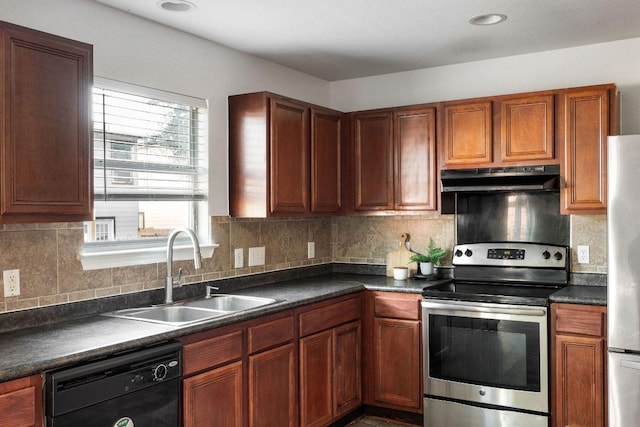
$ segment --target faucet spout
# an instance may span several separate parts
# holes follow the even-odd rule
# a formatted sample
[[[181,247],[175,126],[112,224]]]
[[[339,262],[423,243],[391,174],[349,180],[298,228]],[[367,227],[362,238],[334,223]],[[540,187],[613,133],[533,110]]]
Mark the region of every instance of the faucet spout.
[[[173,289],[174,281],[172,273],[173,251],[174,243],[177,235],[182,232],[186,233],[190,238],[194,248],[194,265],[196,269],[201,269],[201,255],[200,246],[196,235],[191,229],[184,227],[176,227],[169,235],[167,245],[167,273],[165,291],[165,303],[173,303]]]

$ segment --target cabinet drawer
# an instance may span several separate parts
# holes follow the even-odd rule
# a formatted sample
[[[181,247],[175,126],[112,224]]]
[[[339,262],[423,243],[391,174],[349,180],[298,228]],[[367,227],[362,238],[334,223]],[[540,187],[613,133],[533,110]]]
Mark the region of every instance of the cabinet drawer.
[[[376,317],[392,318],[412,320],[419,320],[420,312],[420,304],[421,296],[415,295],[403,296],[405,295],[374,295],[374,312]]]
[[[0,417],[2,421],[0,424],[10,426],[40,426],[39,417],[41,417],[41,391],[38,381],[41,381],[39,376],[35,376],[28,378],[23,378],[0,384]]]
[[[299,318],[299,334],[301,337],[331,328],[353,320],[359,319],[361,315],[361,305],[359,293],[358,296],[330,305],[314,309],[300,313]]]
[[[294,340],[294,323],[293,316],[288,316],[283,318],[273,320],[254,326],[248,328],[248,350],[250,354],[281,344]]]
[[[555,329],[556,333],[566,333],[593,336],[604,336],[606,332],[605,310],[603,307],[595,306],[565,305],[557,305],[554,310],[555,322]]]
[[[241,358],[243,349],[242,342],[242,331],[240,330],[226,334],[183,345],[183,375],[188,375],[197,372]]]

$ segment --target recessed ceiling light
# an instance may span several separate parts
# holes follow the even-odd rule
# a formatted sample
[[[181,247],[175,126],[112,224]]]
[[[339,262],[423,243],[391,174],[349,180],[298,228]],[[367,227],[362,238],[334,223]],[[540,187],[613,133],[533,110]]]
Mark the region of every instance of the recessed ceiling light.
[[[508,16],[501,14],[495,14],[486,14],[475,16],[469,19],[470,24],[482,26],[498,24],[506,20]]]
[[[185,0],[162,0],[157,3],[157,6],[164,10],[172,12],[185,12],[193,10],[197,7],[195,4]]]

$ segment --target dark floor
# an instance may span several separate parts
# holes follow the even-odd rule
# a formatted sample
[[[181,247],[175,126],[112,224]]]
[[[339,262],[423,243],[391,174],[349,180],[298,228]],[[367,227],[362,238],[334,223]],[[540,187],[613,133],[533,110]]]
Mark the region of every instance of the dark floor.
[[[382,418],[371,416],[364,416],[352,422],[348,427],[404,427],[411,426],[410,424],[406,424]]]

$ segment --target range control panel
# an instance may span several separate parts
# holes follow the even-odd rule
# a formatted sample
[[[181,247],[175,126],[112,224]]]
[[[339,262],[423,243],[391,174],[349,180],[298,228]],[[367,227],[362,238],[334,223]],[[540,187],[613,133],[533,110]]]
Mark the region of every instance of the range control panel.
[[[565,268],[568,261],[569,248],[564,246],[514,242],[494,242],[490,243],[476,243],[456,245],[453,252],[452,265],[467,265],[513,267]]]

